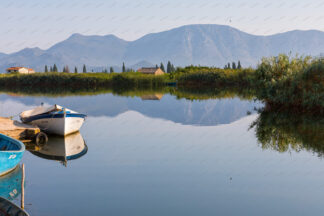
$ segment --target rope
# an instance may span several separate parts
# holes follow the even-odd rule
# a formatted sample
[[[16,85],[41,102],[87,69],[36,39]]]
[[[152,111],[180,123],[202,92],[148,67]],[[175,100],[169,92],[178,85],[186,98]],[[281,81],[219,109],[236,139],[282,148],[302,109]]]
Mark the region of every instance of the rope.
[[[17,114],[15,115],[9,116],[8,118],[12,120],[14,117],[17,117],[21,114]]]

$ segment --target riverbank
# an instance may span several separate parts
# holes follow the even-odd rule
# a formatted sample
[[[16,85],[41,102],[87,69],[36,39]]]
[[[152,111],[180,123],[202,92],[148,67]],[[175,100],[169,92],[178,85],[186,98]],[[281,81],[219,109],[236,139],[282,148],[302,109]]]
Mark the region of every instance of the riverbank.
[[[16,74],[2,74],[0,77],[0,91],[17,93],[21,92],[27,94],[47,93],[55,95],[64,93],[75,94],[94,94],[107,93],[136,95],[138,91],[159,91],[190,99],[205,99],[218,97],[225,92],[230,92],[230,95],[240,95],[254,99],[260,100],[272,109],[283,109],[290,110],[294,112],[301,112],[324,113],[324,59],[313,59],[309,57],[290,57],[286,55],[280,55],[276,57],[264,58],[256,69],[249,68],[241,69],[223,69],[211,67],[190,66],[183,68],[177,68],[176,72],[159,76],[145,75],[136,72],[114,73],[84,73],[80,74],[64,73],[37,73],[28,75]],[[169,87],[170,84],[176,84],[176,88]]]
[[[89,89],[96,89],[112,87],[124,88],[135,87],[141,87],[145,88],[150,87],[156,87],[164,85],[167,79],[163,76],[148,76],[137,73],[114,73],[110,74],[106,73],[81,73],[77,74],[71,73],[47,72],[49,73],[21,74],[2,74],[0,77],[0,84],[2,89],[19,89],[28,88],[37,90],[38,89],[50,89],[52,90],[57,88],[66,89],[84,90]]]

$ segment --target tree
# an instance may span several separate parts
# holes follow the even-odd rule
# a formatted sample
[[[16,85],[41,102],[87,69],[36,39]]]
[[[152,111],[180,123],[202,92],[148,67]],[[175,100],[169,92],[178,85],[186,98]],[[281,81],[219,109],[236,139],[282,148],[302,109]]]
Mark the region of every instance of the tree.
[[[227,69],[231,69],[231,66],[229,62],[227,65]]]
[[[108,73],[108,71],[106,67],[104,70],[104,73]]]
[[[242,67],[240,61],[240,59],[238,62],[237,69],[241,69]]]
[[[58,72],[58,69],[55,63],[53,67],[53,72]]]
[[[159,68],[157,64],[156,64],[155,68],[158,69]]]
[[[65,66],[65,71],[66,73],[70,73],[70,71],[68,65]]]
[[[66,71],[65,65],[63,68],[63,73],[67,72]]]
[[[165,69],[163,63],[161,61],[160,67],[163,72],[165,72]]]
[[[168,61],[167,66],[167,73],[171,73],[172,71],[171,72],[172,68],[171,69],[172,66],[170,61]]]
[[[175,72],[175,68],[173,64],[171,64],[171,73]]]
[[[126,71],[127,72],[133,72],[135,71],[131,68],[127,68]]]
[[[110,67],[110,73],[113,73],[114,71],[113,67]]]
[[[50,68],[50,72],[53,72],[53,69],[51,65]]]
[[[234,62],[232,62],[232,69],[236,69],[236,63]]]
[[[77,67],[76,66],[74,69],[74,73],[76,73],[77,75],[78,71]]]
[[[83,73],[87,73],[86,65],[84,63],[83,68]]]
[[[45,68],[44,72],[48,72],[48,68],[46,64],[45,66]]]
[[[123,63],[122,68],[122,72],[126,72],[126,70],[124,62]]]

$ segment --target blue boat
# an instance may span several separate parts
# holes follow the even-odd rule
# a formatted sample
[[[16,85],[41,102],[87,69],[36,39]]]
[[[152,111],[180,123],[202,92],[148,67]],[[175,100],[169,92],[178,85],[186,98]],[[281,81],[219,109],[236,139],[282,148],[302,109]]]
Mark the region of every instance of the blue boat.
[[[0,197],[0,216],[29,216],[29,214],[14,203],[4,198]]]
[[[18,140],[9,137],[2,134],[0,134],[0,176],[4,175],[15,169],[15,168],[19,163],[21,160],[25,150],[25,145],[21,142]]]

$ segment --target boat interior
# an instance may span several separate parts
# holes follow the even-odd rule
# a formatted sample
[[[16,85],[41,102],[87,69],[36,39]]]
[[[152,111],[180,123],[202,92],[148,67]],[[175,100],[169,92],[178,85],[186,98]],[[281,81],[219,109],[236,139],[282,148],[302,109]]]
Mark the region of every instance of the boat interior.
[[[20,150],[19,147],[19,145],[15,143],[5,139],[1,139],[0,137],[0,151],[13,151]]]

